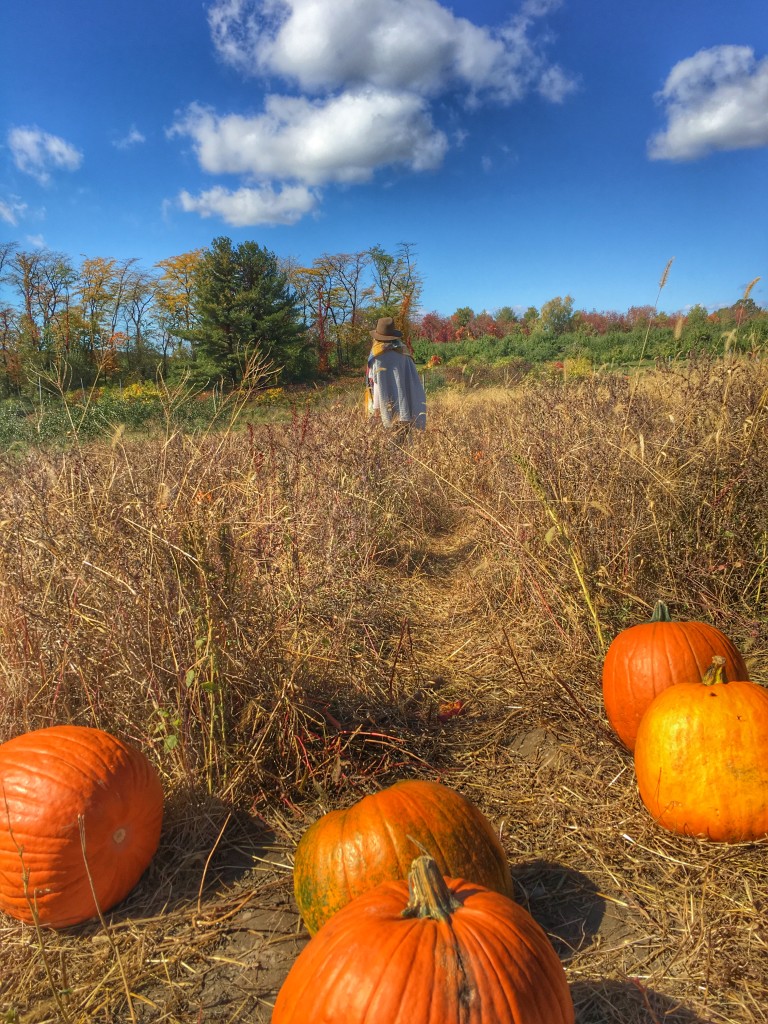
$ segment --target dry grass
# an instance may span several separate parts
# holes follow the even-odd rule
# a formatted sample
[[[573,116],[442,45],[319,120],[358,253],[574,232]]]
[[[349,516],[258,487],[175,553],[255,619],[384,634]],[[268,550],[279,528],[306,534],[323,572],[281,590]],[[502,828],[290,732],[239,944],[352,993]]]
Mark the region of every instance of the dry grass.
[[[433,396],[429,432],[401,451],[348,405],[295,415],[287,424],[192,437],[175,434],[138,443],[118,434],[109,443],[5,460],[0,467],[0,738],[65,720],[106,728],[140,745],[158,763],[167,792],[166,824],[159,853],[139,887],[106,921],[59,933],[41,933],[3,917],[0,927],[0,1019],[40,1024],[50,1021],[267,1021],[274,992],[304,939],[291,899],[290,866],[294,842],[316,815],[406,775],[439,778],[475,799],[499,828],[523,901],[551,934],[571,980],[579,1024],[751,1024],[768,1020],[768,845],[720,846],[669,835],[656,827],[637,797],[630,755],[612,738],[602,711],[599,671],[605,646],[620,628],[642,619],[661,597],[678,617],[705,618],[729,633],[745,653],[754,679],[767,682],[766,657],[768,366],[728,360],[627,379],[618,375]],[[442,722],[440,706],[465,700],[463,714]]]

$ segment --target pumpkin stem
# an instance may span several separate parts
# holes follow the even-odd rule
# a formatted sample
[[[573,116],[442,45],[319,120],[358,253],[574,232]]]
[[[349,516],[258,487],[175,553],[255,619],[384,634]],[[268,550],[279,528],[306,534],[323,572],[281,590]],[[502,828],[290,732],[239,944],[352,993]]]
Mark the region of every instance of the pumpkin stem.
[[[725,670],[726,661],[725,657],[718,655],[714,655],[710,666],[706,671],[702,679],[703,685],[711,685],[719,683],[725,684],[728,681],[726,677]]]
[[[657,599],[650,622],[672,622],[668,607],[665,602]]]
[[[461,904],[450,891],[434,859],[428,856],[420,856],[413,861],[408,879],[410,899],[408,904],[402,913],[402,917],[427,917],[434,920],[443,921],[450,920],[451,915]]]

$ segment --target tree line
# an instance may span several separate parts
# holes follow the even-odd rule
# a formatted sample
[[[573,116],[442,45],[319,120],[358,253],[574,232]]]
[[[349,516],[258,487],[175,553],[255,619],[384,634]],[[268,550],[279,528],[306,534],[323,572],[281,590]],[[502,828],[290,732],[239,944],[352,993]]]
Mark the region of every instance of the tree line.
[[[575,310],[572,296],[558,296],[543,304],[541,308],[531,306],[519,315],[508,305],[491,314],[486,311],[476,313],[469,307],[458,308],[449,318],[431,312],[421,317],[418,326],[418,336],[432,343],[442,343],[487,337],[502,338],[511,335],[561,337],[565,335],[588,337],[602,336],[611,333],[627,333],[649,329],[669,329],[696,341],[714,337],[718,331],[746,325],[768,324],[768,311],[760,307],[748,296],[727,307],[711,312],[698,303],[686,313],[667,313],[649,305],[631,307],[625,312]]]
[[[409,309],[417,307],[422,287],[410,244],[404,243],[392,254],[378,244],[361,253],[322,255],[307,267],[282,259],[251,240],[235,246],[228,237],[215,237],[210,246],[163,259],[147,270],[137,259],[83,258],[77,266],[68,256],[42,248],[26,251],[13,242],[0,244],[0,396],[21,395],[52,375],[74,388],[117,382],[128,383],[163,376],[169,383],[182,378],[195,384],[239,385],[255,359],[270,367],[286,381],[301,381],[361,363],[368,351],[370,328],[379,316],[392,315],[409,322]]]
[[[146,269],[136,260],[85,256],[77,266],[68,256],[42,248],[26,251],[13,242],[0,244],[0,397],[23,394],[53,377],[67,388],[135,382],[162,375],[169,383],[181,378],[204,387],[210,384],[239,385],[255,359],[279,372],[284,381],[303,381],[362,364],[368,351],[370,329],[381,316],[394,316],[412,350],[482,339],[507,339],[512,351],[550,359],[569,346],[594,346],[603,337],[659,329],[692,345],[712,343],[749,325],[755,338],[768,338],[768,314],[746,294],[736,304],[711,313],[697,305],[684,316],[665,314],[650,306],[631,307],[626,313],[575,310],[572,296],[558,297],[518,314],[510,305],[491,313],[460,306],[451,316],[419,312],[423,284],[410,243],[401,243],[393,254],[379,245],[356,253],[323,254],[306,267],[279,257],[250,240],[235,246],[228,237],[215,237],[210,246],[167,258]]]

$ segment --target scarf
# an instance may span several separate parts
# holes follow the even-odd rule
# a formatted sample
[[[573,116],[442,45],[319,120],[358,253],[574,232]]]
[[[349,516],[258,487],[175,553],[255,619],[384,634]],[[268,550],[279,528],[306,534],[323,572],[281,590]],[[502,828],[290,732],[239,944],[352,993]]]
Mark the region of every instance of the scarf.
[[[383,342],[374,340],[372,346],[371,355],[375,358],[387,351],[392,351],[402,355],[406,355],[408,354],[403,347],[401,342]]]

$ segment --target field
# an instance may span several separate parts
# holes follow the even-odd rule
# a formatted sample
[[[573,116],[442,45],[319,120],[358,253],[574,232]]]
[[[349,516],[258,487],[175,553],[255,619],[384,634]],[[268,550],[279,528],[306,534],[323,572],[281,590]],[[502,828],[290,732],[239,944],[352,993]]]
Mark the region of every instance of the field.
[[[363,418],[357,393],[255,424],[234,400],[229,427],[137,437],[119,428],[102,440],[73,436],[67,450],[13,449],[0,459],[0,741],[42,725],[73,721],[115,732],[149,753],[163,777],[167,807],[160,849],[137,889],[101,922],[55,933],[0,917],[0,1020],[7,1022],[266,1022],[281,980],[306,939],[292,896],[291,857],[299,836],[321,813],[404,777],[439,779],[475,800],[499,831],[523,905],[546,928],[565,966],[580,1024],[753,1024],[768,1021],[768,841],[727,846],[674,835],[656,825],[638,798],[631,756],[613,736],[602,708],[600,676],[604,650],[620,629],[648,618],[657,598],[667,601],[674,617],[711,621],[740,646],[755,682],[768,683],[768,364],[757,359],[704,360],[631,376],[609,373],[430,393],[428,431],[403,447]]]

